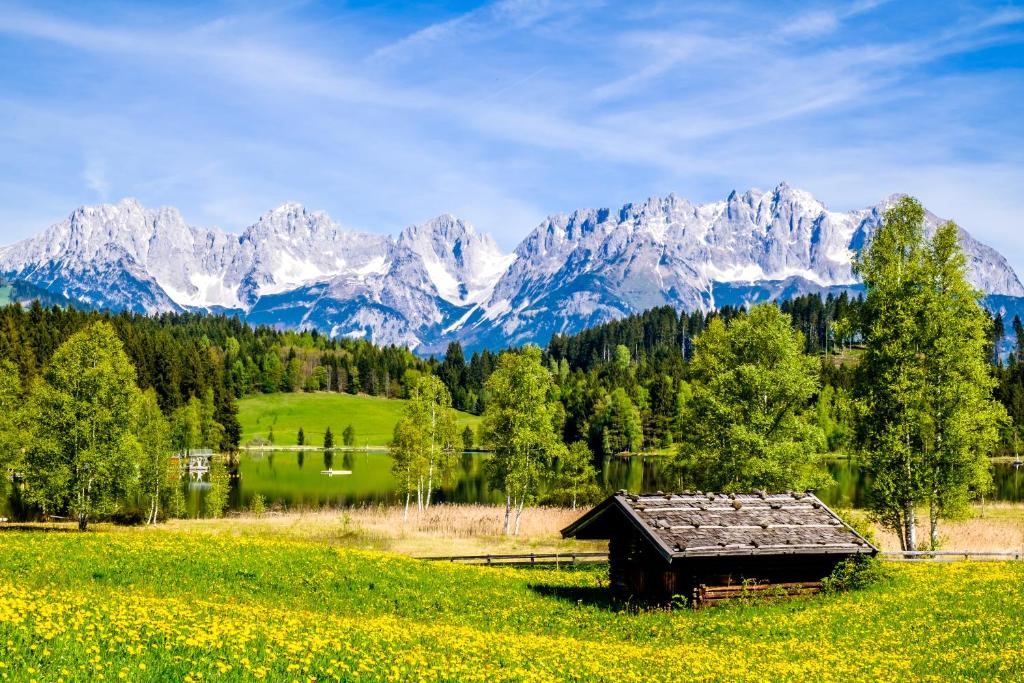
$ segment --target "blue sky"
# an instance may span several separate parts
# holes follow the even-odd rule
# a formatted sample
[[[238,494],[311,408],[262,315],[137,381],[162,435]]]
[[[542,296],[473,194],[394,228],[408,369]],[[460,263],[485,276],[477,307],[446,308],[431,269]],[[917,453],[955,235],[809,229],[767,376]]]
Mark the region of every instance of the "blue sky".
[[[489,4],[324,3],[0,3],[0,243],[36,233],[77,206],[134,196],[147,205],[177,205],[190,223],[239,231],[268,209],[290,199],[327,212],[347,227],[390,233],[447,211],[465,218],[510,249],[547,214],[587,206],[614,206],[673,191],[696,201],[722,199],[732,188],[771,187],[783,179],[841,210],[872,204],[892,192],[908,192],[1001,250],[1024,273],[1024,6],[1007,3],[861,2],[825,3],[542,2],[511,0]]]

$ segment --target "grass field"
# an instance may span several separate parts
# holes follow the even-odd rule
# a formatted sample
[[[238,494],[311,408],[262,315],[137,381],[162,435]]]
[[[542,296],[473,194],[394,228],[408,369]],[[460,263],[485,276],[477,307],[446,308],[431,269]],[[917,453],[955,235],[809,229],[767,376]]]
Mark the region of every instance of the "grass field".
[[[330,427],[334,435],[336,445],[341,446],[342,431],[349,423],[355,428],[357,446],[384,446],[391,440],[394,426],[401,416],[406,401],[359,395],[320,392],[316,393],[287,393],[260,395],[241,399],[238,403],[243,445],[255,438],[266,438],[272,426],[275,445],[286,446],[296,445],[299,427],[303,428],[307,445],[322,446],[325,430]],[[480,417],[460,412],[458,418],[460,431],[468,424],[476,430]]]
[[[431,564],[397,556],[293,541],[133,529],[84,534],[7,531],[0,536],[0,677],[22,681],[302,680],[590,681],[721,680],[1020,680],[1024,675],[1020,637],[1024,630],[1024,563],[899,564],[889,568],[890,577],[867,590],[835,596],[819,596],[786,603],[691,610],[623,611],[604,602],[603,570],[481,568]]]

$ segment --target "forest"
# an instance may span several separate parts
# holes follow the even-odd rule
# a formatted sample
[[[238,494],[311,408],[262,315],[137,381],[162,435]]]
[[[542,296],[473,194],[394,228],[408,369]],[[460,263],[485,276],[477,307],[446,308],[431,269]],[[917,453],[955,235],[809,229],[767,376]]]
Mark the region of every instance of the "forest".
[[[154,388],[162,410],[170,414],[196,399],[205,403],[223,432],[215,447],[228,452],[239,446],[240,432],[233,399],[260,393],[331,391],[406,399],[414,382],[424,373],[438,376],[451,394],[453,408],[481,416],[489,399],[485,386],[503,351],[479,351],[467,359],[459,342],[450,343],[444,358],[421,358],[403,347],[377,346],[365,340],[332,339],[315,331],[296,332],[249,326],[232,316],[169,313],[154,317],[43,306],[36,302],[27,308],[13,303],[0,309],[0,357],[16,364],[23,388],[39,375],[58,346],[75,332],[99,320],[111,322],[135,368],[140,389]],[[543,362],[552,372],[564,414],[563,439],[568,444],[584,439],[596,454],[665,451],[680,439],[679,405],[688,391],[694,340],[716,318],[728,323],[745,309],[729,306],[707,313],[678,311],[665,305],[571,335],[555,335],[543,351]],[[854,423],[850,401],[863,334],[857,321],[864,298],[863,297],[806,295],[777,304],[802,336],[807,356],[817,359],[820,389],[805,407],[826,435],[828,452],[845,453],[849,448]],[[1017,426],[1024,422],[1024,326],[1018,316],[1007,326],[998,314],[992,321],[989,348],[997,384],[995,393]],[[1000,451],[1012,454],[1018,430],[1006,428],[1001,434]],[[1011,353],[999,355],[1008,327],[1016,343]]]

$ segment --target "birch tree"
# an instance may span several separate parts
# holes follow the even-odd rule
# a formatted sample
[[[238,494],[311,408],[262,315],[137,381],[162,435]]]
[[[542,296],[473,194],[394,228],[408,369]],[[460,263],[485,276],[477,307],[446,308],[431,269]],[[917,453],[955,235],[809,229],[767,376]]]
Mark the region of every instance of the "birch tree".
[[[549,467],[552,458],[565,448],[559,436],[560,425],[556,424],[561,413],[556,408],[552,395],[554,383],[548,370],[542,366],[540,348],[528,346],[521,350],[503,354],[496,369],[485,385],[490,397],[483,418],[482,427],[485,441],[491,445],[493,453],[488,462],[488,471],[491,484],[505,493],[504,534],[509,535],[514,510],[514,534],[518,535],[523,506],[537,494],[540,480]]]
[[[159,516],[161,500],[168,497],[171,488],[179,481],[171,458],[172,450],[170,435],[170,425],[160,409],[155,391],[150,389],[143,393],[140,404],[137,434],[140,446],[139,483],[143,498],[146,502],[147,524],[155,524]]]
[[[49,513],[67,513],[77,519],[80,530],[86,530],[89,521],[96,515],[115,511],[137,473],[139,445],[135,435],[140,392],[135,383],[135,371],[113,327],[107,322],[99,322],[73,335],[54,352],[42,383],[34,389],[31,402],[33,428],[26,455],[26,499]]]
[[[555,479],[556,491],[562,499],[571,502],[571,508],[575,510],[579,501],[588,502],[600,495],[601,491],[597,483],[597,472],[593,465],[593,454],[585,441],[579,441],[572,444],[561,452],[558,458],[558,469]]]
[[[881,522],[898,533],[904,550],[916,550],[920,544],[916,509],[926,505],[929,511],[928,545],[934,549],[939,543],[939,520],[961,514],[972,499],[986,491],[991,481],[987,456],[997,444],[999,426],[1006,418],[1004,409],[992,398],[995,382],[989,360],[990,319],[979,304],[981,294],[966,281],[966,263],[959,244],[957,227],[952,222],[939,227],[929,241],[924,234],[924,210],[913,198],[904,198],[888,212],[871,245],[857,264],[868,290],[861,316],[866,347],[857,382],[859,403],[858,436],[874,479],[870,497],[872,509]]]
[[[417,488],[418,458],[420,454],[421,437],[415,424],[410,420],[402,418],[395,425],[392,441],[389,445],[389,451],[393,460],[392,471],[400,485],[400,492],[404,497],[404,514],[403,521],[408,521],[409,512],[412,494]]]
[[[409,399],[405,407],[402,418],[396,427],[391,449],[395,462],[395,473],[400,479],[405,476],[407,501],[415,487],[417,502],[417,509],[421,511],[430,507],[435,481],[448,476],[454,468],[458,441],[455,413],[452,408],[451,397],[443,382],[435,375],[423,375],[409,388]]]
[[[918,546],[916,509],[928,499],[927,469],[920,437],[920,427],[925,419],[926,378],[921,329],[928,300],[929,279],[923,227],[925,211],[914,199],[905,198],[888,210],[869,247],[863,252],[855,264],[867,291],[860,315],[866,349],[858,369],[858,408],[857,437],[873,479],[869,500],[871,510],[881,523],[897,533],[903,550],[915,550]]]
[[[923,355],[927,388],[922,440],[926,464],[927,496],[929,511],[929,546],[935,550],[939,545],[938,520],[963,515],[972,499],[985,493],[992,485],[988,458],[998,442],[1000,425],[1007,419],[1005,408],[992,398],[996,383],[988,355],[991,320],[979,303],[982,294],[967,282],[965,259],[958,241],[958,228],[951,221],[938,229],[928,245],[927,258],[930,285],[923,323]]]

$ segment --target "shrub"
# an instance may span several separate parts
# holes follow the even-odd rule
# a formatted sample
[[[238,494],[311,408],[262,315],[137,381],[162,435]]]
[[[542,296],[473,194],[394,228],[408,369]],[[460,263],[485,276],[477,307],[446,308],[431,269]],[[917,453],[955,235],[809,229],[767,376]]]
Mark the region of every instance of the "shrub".
[[[252,496],[249,505],[249,509],[251,513],[258,516],[263,514],[266,509],[266,502],[264,496],[258,493]]]
[[[857,555],[848,558],[839,563],[830,575],[822,580],[822,591],[829,594],[865,588],[885,578],[885,572],[881,560],[867,555]]]

